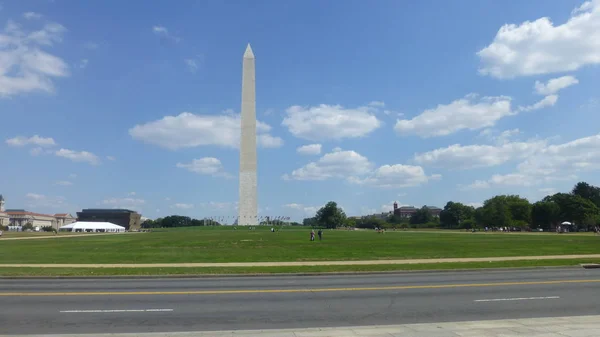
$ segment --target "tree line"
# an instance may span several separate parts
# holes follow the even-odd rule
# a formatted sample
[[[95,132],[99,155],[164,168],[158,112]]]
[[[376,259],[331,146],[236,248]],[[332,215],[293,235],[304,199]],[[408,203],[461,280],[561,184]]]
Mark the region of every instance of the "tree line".
[[[370,216],[358,218],[349,218],[335,202],[331,201],[316,212],[315,216],[303,220],[304,226],[334,228],[342,226],[364,228],[442,228],[448,229],[495,228],[507,227],[523,230],[541,229],[550,231],[565,221],[571,222],[579,228],[590,230],[600,225],[600,188],[584,182],[578,182],[569,193],[558,193],[548,196],[537,202],[531,203],[525,198],[515,195],[498,195],[484,201],[483,205],[477,208],[458,202],[448,201],[439,215],[434,217],[426,205],[419,209],[409,218],[404,218],[392,213],[385,217]]]

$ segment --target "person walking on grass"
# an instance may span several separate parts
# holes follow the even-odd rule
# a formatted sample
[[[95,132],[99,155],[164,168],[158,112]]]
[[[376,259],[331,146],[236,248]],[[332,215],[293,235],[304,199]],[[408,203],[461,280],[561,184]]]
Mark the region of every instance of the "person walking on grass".
[[[314,241],[315,239],[315,234],[314,230],[311,230],[310,237],[310,241]]]
[[[318,234],[320,242],[322,239],[322,235],[323,233],[321,229],[319,229],[317,234]]]

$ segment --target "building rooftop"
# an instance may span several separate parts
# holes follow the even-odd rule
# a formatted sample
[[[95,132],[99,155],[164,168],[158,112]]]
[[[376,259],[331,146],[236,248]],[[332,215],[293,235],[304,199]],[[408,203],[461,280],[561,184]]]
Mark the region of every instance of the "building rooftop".
[[[91,208],[89,209],[82,209],[82,211],[77,213],[83,213],[87,212],[92,213],[136,213],[136,211],[125,209],[95,209]]]
[[[52,215],[44,214],[31,212],[21,209],[8,209],[10,210],[6,210],[5,213],[11,215],[25,215],[38,216],[51,217],[55,217]]]

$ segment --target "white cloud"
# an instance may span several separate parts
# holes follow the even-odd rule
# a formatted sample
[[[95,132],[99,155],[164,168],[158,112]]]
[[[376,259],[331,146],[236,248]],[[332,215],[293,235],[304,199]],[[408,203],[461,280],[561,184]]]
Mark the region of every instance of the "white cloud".
[[[197,72],[198,68],[198,65],[196,60],[194,59],[185,59],[184,61],[188,68],[190,72],[194,73]]]
[[[324,155],[318,160],[293,171],[290,175],[286,174],[282,177],[285,180],[314,180],[319,181],[336,178],[340,179],[344,179],[351,183],[382,188],[396,188],[414,186],[419,185],[433,179],[434,180],[442,177],[439,175],[426,176],[421,166],[403,165],[399,164],[395,165],[384,165],[375,169],[374,165],[365,157],[354,151],[346,151],[336,148],[331,152]]]
[[[38,135],[33,136],[28,138],[26,137],[20,136],[12,138],[6,140],[6,144],[11,146],[15,146],[20,147],[28,145],[35,145],[41,147],[51,147],[57,145],[53,138],[49,137],[45,138]]]
[[[135,196],[136,194],[136,192],[129,192],[128,195],[131,196]]]
[[[321,157],[318,161],[310,163],[300,168],[293,171],[290,176],[285,175],[283,179],[304,180],[324,180],[332,178],[347,178],[351,176],[366,174],[371,171],[373,164],[365,157],[354,151],[341,151],[328,153]]]
[[[177,149],[211,145],[232,148],[239,148],[241,119],[239,114],[228,113],[217,115],[200,115],[184,112],[177,116],[168,116],[152,122],[137,125],[129,130],[129,134],[135,139],[173,150]],[[281,146],[284,142],[278,137],[274,137],[269,134],[271,127],[257,120],[257,144],[262,147],[270,147]]]
[[[212,202],[204,203],[200,203],[200,207],[207,208],[217,210],[227,210],[238,209],[238,204],[237,202],[233,203],[229,202],[216,202],[210,201]]]
[[[257,144],[258,144],[264,148],[278,148],[282,146],[283,146],[283,140],[282,138],[273,136],[269,134],[261,134],[257,135]]]
[[[557,189],[552,187],[548,187],[546,188],[542,188],[538,189],[538,191],[547,195],[553,194],[556,193]]]
[[[534,104],[526,107],[519,106],[519,111],[524,111],[526,112],[540,109],[545,107],[554,106],[556,103],[558,99],[558,95],[548,95],[541,100]]]
[[[403,135],[412,134],[423,137],[444,136],[465,129],[474,130],[492,126],[503,117],[510,116],[515,114],[511,109],[511,98],[506,96],[486,97],[478,98],[477,94],[471,94],[463,98],[446,105],[440,104],[435,109],[426,110],[419,115],[409,120],[397,120],[394,130],[399,134]]]
[[[33,156],[37,156],[43,153],[44,149],[40,147],[37,147],[30,149],[29,153]]]
[[[221,162],[219,159],[211,157],[204,157],[206,158],[195,159],[189,164],[178,163],[175,165],[179,168],[183,168],[195,173],[206,175],[219,176],[225,177],[229,177],[231,176],[223,171],[223,167]]]
[[[531,186],[558,181],[567,181],[577,179],[577,174],[586,171],[593,171],[600,170],[600,134],[592,136],[585,137],[561,144],[548,145],[529,156],[518,165],[515,172],[503,175],[497,174],[492,176],[489,180],[485,181],[479,180],[468,186],[468,188],[485,188],[495,186]]]
[[[54,184],[61,186],[70,186],[74,184],[70,181],[58,181]]]
[[[421,165],[440,167],[451,169],[467,169],[496,166],[512,160],[520,159],[524,159],[541,150],[547,145],[546,141],[536,140],[525,142],[505,142],[498,145],[470,145],[464,146],[456,144],[424,153],[415,154],[414,158],[415,162]]]
[[[320,144],[311,144],[307,145],[304,145],[297,148],[297,153],[305,155],[318,155],[320,154],[322,149],[322,145]]]
[[[99,45],[96,43],[89,41],[90,42],[86,42],[83,46],[85,46],[83,47],[89,50],[95,50],[99,48]]]
[[[181,41],[181,38],[176,36],[172,35],[166,27],[158,25],[154,25],[152,29],[153,33],[158,36],[162,39],[167,40],[171,40],[177,43]]]
[[[69,178],[73,179],[77,178],[77,174],[72,173],[72,174],[69,175]]]
[[[292,106],[286,109],[286,116],[281,124],[287,127],[290,133],[299,138],[315,141],[324,140],[338,140],[346,138],[356,138],[365,136],[381,126],[382,124],[373,113],[373,107],[360,107],[353,109],[346,109],[339,105],[328,105],[322,104],[318,106],[310,107]]]
[[[481,74],[488,75],[498,78],[510,78],[521,76],[537,75],[577,70],[587,65],[600,64],[600,45],[598,41],[600,37],[600,0],[592,0],[585,3],[571,13],[571,17],[565,23],[555,26],[549,17],[543,17],[533,21],[526,21],[520,24],[506,24],[499,29],[492,43],[478,52],[482,64],[479,70]]]
[[[562,76],[562,77],[551,79],[546,83],[543,83],[539,81],[536,81],[534,87],[536,93],[542,95],[552,95],[563,89],[568,87],[580,83],[575,77],[571,76]]]
[[[25,196],[27,206],[33,208],[47,207],[48,208],[64,208],[66,204],[65,203],[65,198],[61,196],[54,197],[36,193],[27,193]]]
[[[24,18],[29,20],[34,19],[39,19],[43,16],[41,14],[33,12],[27,12],[23,14],[23,16]]]
[[[385,107],[385,103],[382,101],[373,101],[368,104],[368,105],[374,107]]]
[[[310,216],[314,215],[318,210],[320,208],[316,206],[307,206],[302,204],[294,203],[289,203],[291,204],[286,204],[282,206],[285,208],[300,211],[305,215]]]
[[[10,20],[0,34],[0,97],[11,97],[15,95],[38,91],[42,91],[50,93],[54,92],[54,78],[65,77],[69,75],[68,66],[62,59],[41,49],[43,47],[50,47],[56,42],[61,42],[63,33],[67,30],[61,25],[56,23],[48,23],[40,30],[29,32],[22,30],[20,26]]]
[[[111,161],[115,161],[117,159],[113,156],[106,156],[106,159]]]
[[[102,201],[101,204],[114,207],[112,208],[138,209],[147,202],[143,199],[126,197],[127,198],[109,198]]]
[[[95,165],[99,164],[100,160],[95,154],[85,151],[75,151],[61,148],[61,149],[55,152],[55,156],[66,158],[71,160],[75,162],[86,162],[90,164]]]
[[[171,208],[182,209],[190,209],[194,207],[194,205],[193,204],[181,203],[177,203],[172,205],[171,204]]]
[[[397,164],[395,165],[384,165],[378,168],[364,179],[353,177],[349,179],[350,182],[358,184],[381,188],[400,188],[416,186],[426,183],[430,180],[437,180],[441,178],[441,175],[437,174],[427,176],[421,166],[417,166]]]
[[[82,69],[86,68],[89,62],[89,60],[87,59],[81,59],[79,64],[79,68]]]

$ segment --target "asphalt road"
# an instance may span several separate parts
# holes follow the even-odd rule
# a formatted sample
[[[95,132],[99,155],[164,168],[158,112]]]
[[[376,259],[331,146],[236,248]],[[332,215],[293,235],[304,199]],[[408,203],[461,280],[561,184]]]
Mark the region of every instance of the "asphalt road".
[[[600,315],[600,270],[570,269],[420,273],[406,273],[378,275],[294,277],[290,276],[264,277],[235,277],[190,279],[0,280],[0,334],[40,334],[205,331],[243,329],[268,329],[378,325],[564,316]]]

